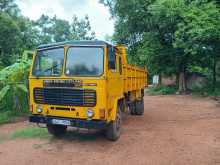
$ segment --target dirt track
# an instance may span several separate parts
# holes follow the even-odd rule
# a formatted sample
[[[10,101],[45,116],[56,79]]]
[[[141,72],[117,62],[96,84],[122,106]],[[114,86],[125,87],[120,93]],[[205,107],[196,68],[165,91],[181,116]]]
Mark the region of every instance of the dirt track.
[[[35,138],[29,139],[24,139],[6,140],[0,143],[0,165],[68,165],[72,164],[89,165],[95,164],[100,165],[110,164],[119,165],[169,165],[205,165],[220,164],[220,105],[216,102],[207,98],[197,98],[190,96],[145,96],[145,112],[144,116],[126,116],[123,123],[123,130],[121,138],[116,142],[109,142],[99,133],[77,133],[73,131],[70,133],[77,138],[49,139],[39,139]],[[0,135],[5,135],[10,133],[17,129],[28,126],[28,122],[17,123],[0,126]]]

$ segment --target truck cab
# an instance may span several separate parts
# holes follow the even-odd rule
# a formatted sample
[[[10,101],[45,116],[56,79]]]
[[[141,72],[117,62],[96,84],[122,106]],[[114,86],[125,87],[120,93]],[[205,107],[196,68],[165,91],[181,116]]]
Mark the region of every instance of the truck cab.
[[[117,140],[120,136],[122,119],[121,114],[126,110],[126,106],[130,105],[131,98],[135,97],[135,101],[139,97],[140,101],[143,94],[143,84],[138,92],[126,91],[125,71],[123,68],[127,65],[124,46],[114,46],[103,41],[70,41],[53,44],[40,45],[35,52],[29,78],[29,84],[30,110],[32,114],[29,118],[30,122],[41,123],[46,124],[49,132],[56,136],[60,136],[64,134],[68,126],[83,128],[105,129],[106,137],[111,140]],[[142,75],[143,79],[147,77]]]

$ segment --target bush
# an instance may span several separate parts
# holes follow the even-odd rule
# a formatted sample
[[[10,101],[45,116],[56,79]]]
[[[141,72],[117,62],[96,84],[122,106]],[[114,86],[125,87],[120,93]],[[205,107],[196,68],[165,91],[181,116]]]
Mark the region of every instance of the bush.
[[[214,90],[213,89],[211,86],[205,86],[207,87],[200,88],[196,88],[192,89],[192,93],[193,95],[206,96],[220,97],[220,88],[219,87]]]
[[[31,62],[27,55],[28,51],[25,51],[23,55],[22,59],[20,59],[15,63],[11,65],[0,70],[0,120],[0,124],[2,123],[9,122],[16,116],[20,116],[28,113],[28,93],[27,86],[29,70]]]
[[[156,87],[152,87],[148,88],[147,93],[147,94],[152,95],[164,95],[173,94],[177,92],[177,88],[174,86],[164,86],[163,85]]]
[[[27,82],[30,63],[29,61],[21,61],[16,63],[1,70],[0,73],[0,111],[9,111],[13,110],[18,111],[22,111],[28,108],[27,99]]]
[[[26,111],[21,112],[11,111],[3,111],[5,112],[0,112],[0,124],[10,123],[10,122],[14,121],[14,119],[18,118],[16,117],[21,117],[21,116],[23,117],[28,115],[28,112]]]

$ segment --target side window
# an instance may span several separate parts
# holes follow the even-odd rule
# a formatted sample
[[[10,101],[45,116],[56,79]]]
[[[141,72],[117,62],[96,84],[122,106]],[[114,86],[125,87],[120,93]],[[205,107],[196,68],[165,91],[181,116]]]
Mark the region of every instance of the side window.
[[[115,54],[114,47],[108,47],[108,68],[111,69],[115,70],[116,68],[116,59],[115,56],[116,58]]]
[[[122,73],[122,61],[120,56],[119,58],[119,70],[120,76]]]

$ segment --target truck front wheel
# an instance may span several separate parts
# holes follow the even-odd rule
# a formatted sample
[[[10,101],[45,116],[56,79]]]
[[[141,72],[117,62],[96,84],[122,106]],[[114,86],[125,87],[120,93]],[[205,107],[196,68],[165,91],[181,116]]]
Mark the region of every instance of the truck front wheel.
[[[47,124],[47,128],[49,133],[57,137],[59,137],[65,134],[67,129],[67,126],[59,125],[57,125]]]
[[[106,134],[106,138],[112,141],[116,141],[120,136],[121,132],[122,114],[122,112],[120,107],[118,104],[118,111],[117,109],[116,119],[114,121],[110,122],[105,133]]]

